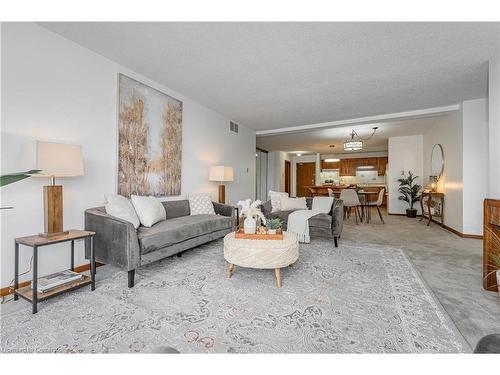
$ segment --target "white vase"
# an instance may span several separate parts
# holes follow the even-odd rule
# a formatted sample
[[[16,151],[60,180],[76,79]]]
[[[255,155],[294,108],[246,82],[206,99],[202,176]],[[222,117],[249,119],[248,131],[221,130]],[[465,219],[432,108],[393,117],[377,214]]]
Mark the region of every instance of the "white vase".
[[[273,235],[277,234],[276,233],[276,229],[268,229],[268,234]]]
[[[256,221],[255,219],[251,217],[247,217],[244,221],[244,233],[247,234],[255,234],[256,232]]]

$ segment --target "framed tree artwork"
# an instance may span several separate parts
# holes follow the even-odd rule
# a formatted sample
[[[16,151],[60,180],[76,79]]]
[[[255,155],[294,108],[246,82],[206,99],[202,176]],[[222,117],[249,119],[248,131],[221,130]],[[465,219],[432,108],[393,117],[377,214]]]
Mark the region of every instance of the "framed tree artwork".
[[[137,195],[168,196],[181,194],[182,119],[182,102],[155,89],[119,73],[118,134],[118,193],[124,196]]]

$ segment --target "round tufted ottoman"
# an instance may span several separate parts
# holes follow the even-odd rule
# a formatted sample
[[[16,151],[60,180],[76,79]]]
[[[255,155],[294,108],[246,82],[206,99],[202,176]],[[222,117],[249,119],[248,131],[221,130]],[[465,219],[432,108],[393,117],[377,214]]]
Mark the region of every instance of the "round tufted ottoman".
[[[231,278],[235,265],[243,267],[261,269],[274,269],[276,278],[277,287],[281,287],[281,274],[280,269],[288,266],[296,262],[299,255],[299,244],[296,236],[285,232],[283,234],[283,240],[235,239],[235,232],[227,234],[224,238],[224,258],[229,263],[228,274],[228,278]]]

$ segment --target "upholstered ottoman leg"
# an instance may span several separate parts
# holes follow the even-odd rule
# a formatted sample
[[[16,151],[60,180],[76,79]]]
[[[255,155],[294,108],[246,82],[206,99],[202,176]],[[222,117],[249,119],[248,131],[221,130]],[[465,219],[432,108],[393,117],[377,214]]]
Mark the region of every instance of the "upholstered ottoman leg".
[[[228,278],[231,278],[234,271],[234,265],[230,263],[228,263]]]
[[[275,268],[275,272],[276,282],[277,287],[280,288],[281,286],[281,275],[280,268]]]
[[[334,238],[334,245],[337,249],[338,245],[338,238],[336,235]]]

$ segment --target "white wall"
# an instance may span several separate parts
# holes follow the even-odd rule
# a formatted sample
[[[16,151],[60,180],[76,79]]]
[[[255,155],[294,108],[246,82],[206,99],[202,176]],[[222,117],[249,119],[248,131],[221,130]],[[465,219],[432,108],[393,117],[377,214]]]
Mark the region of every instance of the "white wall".
[[[227,195],[231,204],[240,199],[254,196],[255,182],[255,132],[243,126],[239,126],[239,134],[229,132],[229,119],[177,93],[37,25],[28,23],[3,23],[1,34],[2,49],[1,124],[1,174],[19,171],[19,145],[33,139],[51,140],[82,145],[85,159],[85,176],[60,180],[64,186],[64,220],[66,228],[83,228],[84,209],[102,204],[102,194],[116,192],[117,168],[117,74],[121,72],[183,101],[182,194],[197,192],[209,192],[216,198],[217,187],[215,183],[207,182],[209,165],[222,164],[234,166],[235,181],[227,184]],[[42,186],[48,182],[40,179],[28,179],[1,189],[1,206],[15,206],[14,210],[1,210],[1,286],[7,286],[13,277],[13,238],[43,231]],[[56,245],[41,251],[39,267],[42,275],[69,267],[69,252],[66,245]],[[28,270],[30,252],[22,249],[20,259],[20,271]],[[84,264],[83,247],[78,242],[75,264]]]
[[[279,191],[284,191],[285,185],[285,160],[291,161],[291,157],[288,153],[281,151],[274,151],[268,153],[268,190]]]
[[[463,233],[470,234],[481,235],[483,231],[482,225],[483,219],[483,200],[488,196],[488,103],[487,99],[478,99],[462,102],[462,109],[463,147]],[[500,174],[498,170],[496,175]]]
[[[489,108],[489,187],[488,198],[496,199],[500,199],[500,113],[500,50],[489,60],[489,83],[488,81],[489,98],[488,102]]]
[[[388,157],[387,178],[386,183],[388,187],[388,213],[393,214],[404,214],[408,205],[406,202],[398,200],[399,195],[398,190],[399,184],[397,180],[402,176],[402,171],[407,174],[410,169],[414,175],[420,176],[415,182],[422,185],[423,181],[423,135],[413,135],[415,136],[391,137],[388,141]],[[414,206],[420,213],[420,208],[418,202]]]
[[[428,185],[429,177],[431,174],[431,155],[432,149],[435,144],[441,144],[444,152],[444,171],[442,176],[437,185],[437,191],[445,193],[444,224],[460,232],[463,232],[463,149],[462,121],[460,111],[456,111],[448,115],[436,117],[434,125],[424,133],[424,183]]]

